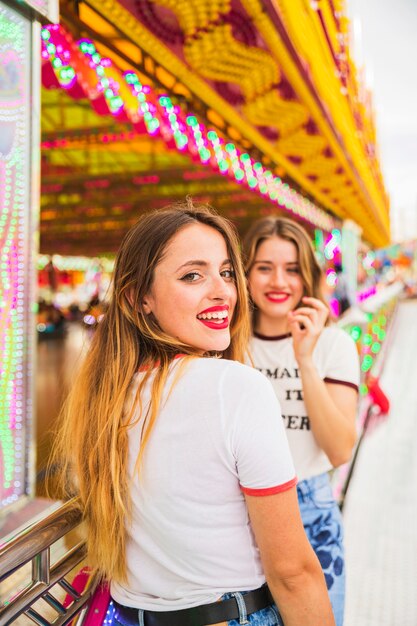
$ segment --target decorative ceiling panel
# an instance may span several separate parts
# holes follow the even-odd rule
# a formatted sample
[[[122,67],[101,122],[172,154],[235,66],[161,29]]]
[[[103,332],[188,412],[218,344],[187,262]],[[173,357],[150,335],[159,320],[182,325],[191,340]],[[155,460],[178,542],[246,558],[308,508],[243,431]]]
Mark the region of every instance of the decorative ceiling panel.
[[[175,190],[180,188],[182,197],[188,193],[207,201],[220,195],[231,198],[226,214],[242,222],[249,214],[250,207],[257,206],[260,215],[265,203],[272,202],[276,211],[287,211],[327,231],[335,227],[335,221],[249,154],[202,123],[194,116],[149,85],[143,85],[133,70],[122,72],[116,63],[98,52],[104,48],[84,37],[76,43],[68,31],[59,26],[48,26],[42,30],[42,79],[45,86],[43,108],[45,122],[42,137],[42,210],[41,247],[44,252],[49,237],[58,245],[57,232],[65,238],[59,245],[72,245],[82,237],[83,223],[88,231],[96,227],[100,237],[113,229],[119,234],[124,219],[126,229],[139,209],[160,206],[159,198],[177,197]],[[121,186],[114,185],[118,174],[131,172],[135,174]],[[170,183],[154,176],[155,166],[164,167]],[[224,128],[223,119],[211,109],[206,117]],[[142,187],[151,181],[156,183],[149,196]],[[246,199],[239,208],[235,204],[237,197]],[[246,194],[238,190],[236,183],[247,188]],[[240,145],[245,146],[246,140],[238,134]],[[109,219],[107,213],[117,215],[117,219]],[[232,136],[232,129],[226,129],[226,135]],[[201,163],[205,168],[197,167],[192,163]],[[175,171],[176,162],[183,170]],[[188,183],[176,185],[182,179]],[[67,240],[70,230],[73,235]]]
[[[217,130],[258,158],[260,162],[321,206],[340,218],[351,217],[363,230],[364,237],[377,246],[384,245],[389,239],[388,199],[384,188],[375,145],[375,128],[368,94],[364,96],[347,47],[347,24],[341,1],[322,0],[312,3],[301,0],[175,0],[91,0],[78,4],[79,19],[75,14],[72,3],[63,1],[62,8],[65,19],[75,36],[82,36],[83,27],[93,37],[101,54],[109,56],[120,69],[135,68],[156,87],[165,85],[170,95],[186,106],[197,107],[206,119],[216,119]],[[113,142],[110,150],[95,149],[97,160],[94,172],[108,159],[108,170],[116,152],[134,171],[135,153],[143,152],[145,138],[127,140],[131,150],[123,150],[123,141]],[[123,118],[103,122],[103,118],[88,121],[85,113],[85,133],[90,122],[96,130],[105,125],[125,124],[125,137],[131,130]],[[49,110],[45,117],[45,133],[54,131],[59,113]],[[73,142],[73,155],[69,148],[61,152],[64,163],[73,158],[76,166],[80,164]],[[89,92],[89,96],[100,113],[102,94]],[[123,87],[122,100],[128,104],[133,95]],[[163,142],[159,142],[159,154],[166,152]],[[82,154],[82,142],[76,147]],[[112,79],[111,71],[105,73]]]
[[[322,152],[331,150],[337,163],[334,171],[342,171],[357,189],[363,201],[351,217],[360,224],[371,240],[388,239],[388,202],[373,148],[375,135],[372,114],[361,98],[361,90],[347,45],[347,22],[342,5],[325,0],[312,3],[304,0],[252,0],[213,2],[209,0],[190,0],[184,3],[167,0],[122,0],[123,4],[169,52],[166,56],[166,66],[177,66],[178,60],[206,81],[206,92],[214,90],[229,103],[269,141],[272,160],[286,168],[287,173],[318,200],[324,202],[319,188],[305,183],[305,178],[329,174],[329,165],[326,159],[318,160],[314,141],[307,141],[301,130],[306,130],[312,119],[317,128],[315,145]],[[337,213],[341,210],[328,198],[323,204]],[[374,220],[378,225],[378,232],[367,232],[367,222],[372,231]],[[294,159],[298,168],[288,166]],[[318,171],[320,161],[324,168]]]

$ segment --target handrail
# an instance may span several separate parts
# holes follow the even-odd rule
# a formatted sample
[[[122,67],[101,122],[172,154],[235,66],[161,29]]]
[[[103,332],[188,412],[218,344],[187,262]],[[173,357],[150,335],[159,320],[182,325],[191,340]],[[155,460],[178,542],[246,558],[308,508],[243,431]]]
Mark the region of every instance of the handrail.
[[[339,481],[335,488],[336,493],[340,510],[343,512],[346,497],[352,478],[355,468],[359,452],[368,427],[374,416],[381,410],[375,404],[369,395],[364,398],[364,405],[360,411],[359,415],[360,421],[360,429],[359,436],[352,459],[349,463],[342,467],[340,473]],[[398,296],[402,289],[397,284],[386,288],[383,294],[390,294],[382,303],[394,302],[394,309],[390,317],[387,335],[377,359],[370,373],[374,377],[380,378],[386,361],[386,355],[390,348],[396,326],[396,319],[398,312]],[[346,315],[340,319],[339,327],[349,326],[354,323],[360,323],[363,321],[358,319],[358,312],[361,313],[360,309],[351,310],[351,315]],[[376,302],[381,302],[382,296],[377,299],[376,296],[371,298]],[[361,308],[366,309],[362,304]]]
[[[38,554],[39,550],[38,545],[43,543],[47,547],[62,537],[68,532],[77,526],[81,521],[81,512],[76,504],[76,499],[72,499],[40,521],[30,526],[22,531],[5,544],[0,546],[0,582],[6,577],[10,575],[16,570],[31,560]]]
[[[359,451],[361,447],[363,440],[365,436],[370,422],[373,416],[377,414],[379,411],[378,407],[372,403],[368,407],[366,413],[361,433],[357,442],[353,456],[349,466],[348,472],[343,485],[339,498],[339,507],[342,512],[344,507],[346,495],[350,485],[358,457]]]
[[[32,561],[32,582],[0,608],[0,626],[7,626],[24,613],[32,622],[41,626],[65,626],[78,616],[82,621],[90,599],[95,589],[97,582],[93,579],[91,584],[82,592],[77,591],[65,578],[71,571],[85,559],[86,553],[85,543],[82,541],[67,551],[60,560],[51,566],[50,561],[50,546],[82,523],[82,515],[76,498],[74,498],[46,517],[23,530],[0,547],[0,582],[12,576],[19,568]],[[56,614],[51,621],[33,608],[33,604],[42,598]],[[64,606],[50,591],[56,586],[65,592],[73,599],[68,606]]]

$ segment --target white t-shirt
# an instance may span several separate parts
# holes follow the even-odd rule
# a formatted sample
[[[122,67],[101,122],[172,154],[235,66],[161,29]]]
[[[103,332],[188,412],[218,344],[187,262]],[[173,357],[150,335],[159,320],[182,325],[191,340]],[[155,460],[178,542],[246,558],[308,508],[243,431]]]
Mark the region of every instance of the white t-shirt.
[[[258,588],[266,581],[250,525],[243,492],[253,495],[270,495],[288,489],[296,484],[295,472],[280,414],[280,407],[271,385],[258,371],[236,362],[206,358],[179,359],[172,364],[161,408],[144,453],[143,464],[139,476],[133,473],[138,453],[142,426],[141,421],[129,431],[129,472],[132,478],[133,522],[128,530],[127,553],[128,584],[124,585],[115,582],[111,584],[111,596],[121,604],[148,610],[177,610],[215,601],[225,592]],[[145,409],[151,385],[149,380],[143,396]],[[183,368],[182,374],[174,385],[179,366]],[[132,394],[137,388],[139,373],[132,386]]]
[[[292,336],[289,334],[274,338],[267,338],[257,335],[251,339],[250,352],[255,367],[271,381],[281,406],[282,416],[295,466],[298,480],[304,480],[328,471],[332,466],[326,454],[317,444],[310,427],[310,423],[304,403],[301,380],[293,349]],[[325,327],[318,340],[313,355],[313,359],[321,378],[326,382],[344,384],[358,389],[359,381],[359,361],[355,343],[345,331],[336,327]]]

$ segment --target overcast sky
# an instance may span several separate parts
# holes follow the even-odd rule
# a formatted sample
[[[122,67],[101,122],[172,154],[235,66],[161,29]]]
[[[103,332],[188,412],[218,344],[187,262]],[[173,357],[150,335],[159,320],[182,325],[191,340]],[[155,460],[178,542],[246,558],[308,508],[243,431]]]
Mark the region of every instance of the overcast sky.
[[[391,201],[391,219],[392,237],[394,241],[417,237],[417,0],[346,0],[348,14],[353,23],[354,31],[354,56],[357,66],[364,65],[367,76],[367,84],[372,89],[374,105],[376,112],[377,133],[381,163],[386,185]]]

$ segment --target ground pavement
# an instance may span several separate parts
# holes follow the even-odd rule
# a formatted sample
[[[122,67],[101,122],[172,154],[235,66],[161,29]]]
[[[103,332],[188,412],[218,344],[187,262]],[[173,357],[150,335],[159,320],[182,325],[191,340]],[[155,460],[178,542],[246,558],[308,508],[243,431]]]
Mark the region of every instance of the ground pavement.
[[[391,409],[387,418],[372,428],[365,438],[360,451],[353,479],[346,498],[344,512],[346,539],[347,594],[345,626],[417,626],[417,373],[417,300],[401,302],[396,316],[381,378],[381,387],[391,400]]]

